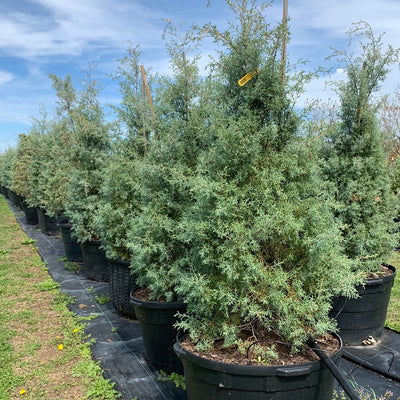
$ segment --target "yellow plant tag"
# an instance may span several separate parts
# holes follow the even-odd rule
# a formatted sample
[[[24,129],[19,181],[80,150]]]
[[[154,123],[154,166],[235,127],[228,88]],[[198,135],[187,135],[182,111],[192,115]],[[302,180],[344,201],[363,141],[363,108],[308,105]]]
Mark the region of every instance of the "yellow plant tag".
[[[240,79],[238,81],[239,86],[243,86],[249,81],[259,72],[258,68],[256,68],[256,69],[248,73]]]

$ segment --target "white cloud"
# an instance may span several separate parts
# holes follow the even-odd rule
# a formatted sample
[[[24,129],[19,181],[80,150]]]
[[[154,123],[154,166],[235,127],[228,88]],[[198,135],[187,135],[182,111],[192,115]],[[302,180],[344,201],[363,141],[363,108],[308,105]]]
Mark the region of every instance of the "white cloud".
[[[0,14],[0,23],[2,34],[0,38],[0,48],[4,49],[11,55],[27,58],[41,56],[65,54],[70,55],[79,55],[86,47],[110,47],[125,48],[129,40],[140,43],[145,47],[154,47],[155,41],[159,47],[163,23],[157,11],[146,7],[135,1],[122,0],[117,2],[113,2],[102,0],[85,0],[83,5],[82,0],[31,0],[37,7],[37,13],[12,12]]]
[[[300,58],[310,61],[311,68],[320,65],[326,69],[335,68],[331,76],[312,80],[306,87],[306,92],[299,100],[299,105],[305,104],[307,100],[320,99],[324,101],[337,97],[331,86],[326,87],[326,81],[335,82],[346,78],[345,72],[337,59],[325,59],[333,53],[333,49],[343,51],[357,51],[355,47],[357,40],[352,44],[351,48],[348,47],[349,37],[347,33],[355,22],[364,21],[370,24],[376,37],[383,34],[384,49],[390,44],[395,48],[400,48],[400,25],[397,17],[400,13],[400,1],[394,0],[382,0],[378,2],[371,0],[338,0],[334,2],[326,0],[290,0],[289,5],[291,40],[288,51],[291,61]],[[381,93],[395,90],[400,80],[400,73],[398,67],[393,65],[393,71],[383,85]],[[279,1],[277,7],[282,7]]]
[[[344,76],[343,78],[347,75],[346,70],[342,68],[337,68],[336,72],[336,76],[340,77],[343,76]]]
[[[6,71],[1,71],[0,69],[0,84],[3,84],[12,81],[15,77],[15,75],[11,73]]]
[[[334,2],[327,0],[291,0],[289,4],[289,10],[291,37],[290,50],[303,59],[311,59],[314,63],[323,64],[325,58],[332,53],[332,48],[346,51],[349,37],[347,33],[355,22],[364,21],[370,24],[376,36],[384,34],[383,39],[385,43],[389,43],[395,47],[400,47],[400,25],[397,20],[400,13],[400,1],[394,0],[381,0],[377,2],[373,0],[338,0]]]
[[[371,0],[338,0],[334,2],[317,0],[295,0],[289,7],[289,14],[292,19],[292,23],[300,24],[308,29],[313,28],[325,30],[329,31],[332,36],[340,36],[351,27],[351,24],[362,20],[371,24],[373,28],[380,31],[399,30],[398,17],[400,10],[400,2],[391,0],[381,0],[378,2]]]

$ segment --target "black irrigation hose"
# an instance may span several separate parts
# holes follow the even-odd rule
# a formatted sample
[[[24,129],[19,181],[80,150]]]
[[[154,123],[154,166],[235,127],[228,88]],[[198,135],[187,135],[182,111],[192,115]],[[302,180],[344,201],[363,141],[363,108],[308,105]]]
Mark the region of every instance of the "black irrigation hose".
[[[350,398],[350,400],[360,400],[359,396],[356,392],[353,387],[340,370],[326,354],[317,344],[314,340],[310,339],[307,342],[308,346],[313,350],[324,363],[338,381],[346,393]]]

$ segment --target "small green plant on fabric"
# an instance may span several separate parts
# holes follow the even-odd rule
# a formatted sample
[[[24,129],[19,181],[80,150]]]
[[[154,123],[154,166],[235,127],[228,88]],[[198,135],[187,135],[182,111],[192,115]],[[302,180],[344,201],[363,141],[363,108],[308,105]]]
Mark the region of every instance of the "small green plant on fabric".
[[[173,372],[169,375],[164,371],[161,370],[160,373],[161,376],[157,379],[160,381],[165,382],[169,381],[175,384],[175,387],[184,390],[186,390],[185,380],[184,376],[181,375],[174,372]]]
[[[97,302],[102,305],[106,304],[110,302],[110,297],[102,293],[100,294],[95,294],[95,296],[94,296]]]
[[[79,263],[70,261],[66,260],[68,261],[64,261],[64,267],[68,270],[75,273],[79,273],[79,272],[81,269],[81,265]]]

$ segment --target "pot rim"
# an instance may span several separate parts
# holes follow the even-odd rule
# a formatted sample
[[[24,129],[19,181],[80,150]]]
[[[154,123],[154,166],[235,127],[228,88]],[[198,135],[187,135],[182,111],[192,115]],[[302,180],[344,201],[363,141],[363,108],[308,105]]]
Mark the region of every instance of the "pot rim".
[[[72,223],[67,221],[61,221],[57,223],[57,226],[62,228],[71,229],[72,227]]]
[[[87,240],[80,243],[83,245],[99,245],[100,247],[101,243],[101,240],[96,240],[90,239],[92,240]]]
[[[134,288],[130,293],[130,302],[136,307],[138,307],[150,309],[173,309],[175,308],[179,310],[177,311],[185,311],[187,307],[186,303],[182,302],[170,302],[148,301],[144,301],[137,298],[133,296],[132,292],[133,293],[137,288]]]
[[[378,285],[389,281],[394,280],[395,277],[397,273],[397,271],[395,267],[391,265],[384,263],[382,265],[392,270],[392,274],[386,276],[375,278],[371,278],[366,280],[364,284],[360,286],[369,285]]]
[[[115,259],[109,259],[108,257],[108,261],[111,263],[117,264],[126,267],[130,268],[130,261],[123,259],[119,258]]]
[[[289,376],[307,375],[321,368],[321,364],[325,365],[321,359],[304,363],[289,365],[279,365],[275,366],[271,365],[260,366],[254,365],[232,364],[217,361],[207,358],[198,356],[184,349],[180,344],[180,343],[186,335],[178,334],[176,343],[174,345],[174,350],[180,359],[185,358],[194,363],[202,367],[215,371],[223,373],[242,375],[267,376]],[[328,332],[338,339],[340,345],[338,350],[329,356],[330,359],[336,357],[340,358],[343,351],[343,341],[338,333]]]

